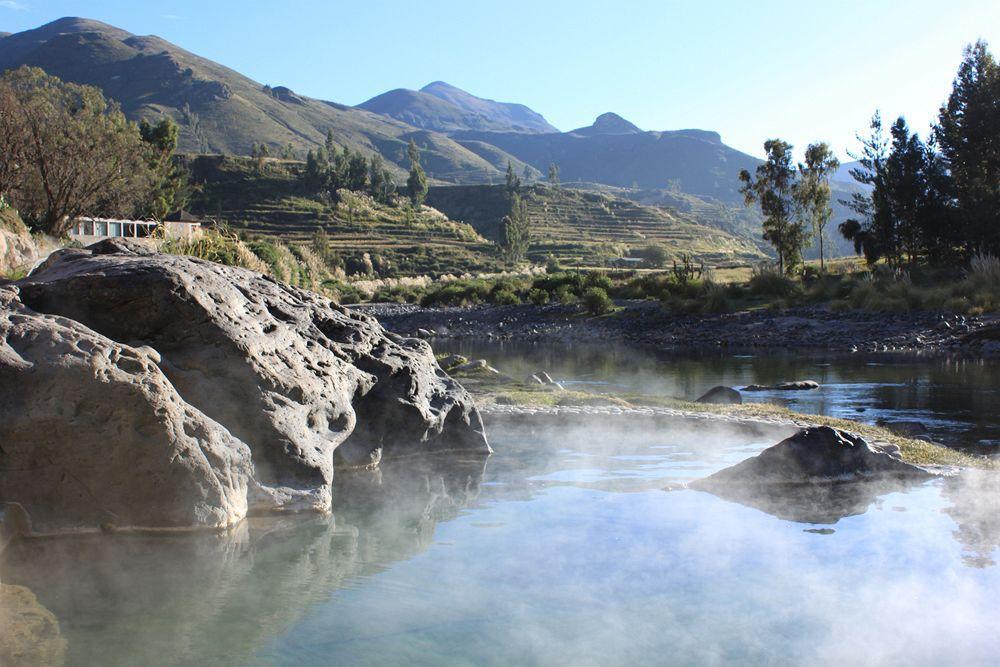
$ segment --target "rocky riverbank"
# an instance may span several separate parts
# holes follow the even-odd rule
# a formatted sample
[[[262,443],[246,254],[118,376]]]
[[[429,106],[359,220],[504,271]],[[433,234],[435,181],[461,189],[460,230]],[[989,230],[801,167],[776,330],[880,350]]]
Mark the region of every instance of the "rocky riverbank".
[[[27,278],[0,287],[0,503],[15,504],[23,533],[59,533],[98,530],[221,528],[256,512],[330,511],[333,469],[375,465],[383,457],[458,450],[486,455],[490,452],[478,412],[469,393],[440,369],[427,342],[388,333],[373,318],[346,310],[319,295],[286,286],[260,274],[187,257],[160,254],[140,244],[111,239],[87,248],[56,251]]]
[[[619,302],[620,310],[610,316],[592,317],[580,313],[576,306],[556,305],[478,306],[466,308],[427,308],[405,304],[365,304],[352,308],[376,317],[389,330],[408,336],[510,340],[553,343],[603,343],[652,347],[665,350],[706,349],[812,349],[839,352],[910,352],[966,354],[972,356],[1000,356],[1000,314],[969,317],[931,313],[880,313],[861,311],[837,312],[818,307],[796,308],[779,311],[759,310],[727,314],[683,315],[666,312],[657,301],[627,301]]]

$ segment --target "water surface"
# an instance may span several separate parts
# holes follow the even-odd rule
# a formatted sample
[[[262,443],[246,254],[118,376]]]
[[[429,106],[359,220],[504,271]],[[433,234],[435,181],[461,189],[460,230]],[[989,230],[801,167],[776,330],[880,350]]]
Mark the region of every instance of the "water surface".
[[[748,457],[772,442],[775,434],[757,435],[700,425],[657,430],[610,419],[598,428],[591,424],[545,429],[495,424],[492,439],[497,453],[487,460],[415,459],[386,464],[381,471],[338,476],[334,517],[252,519],[226,535],[101,537],[22,544],[6,552],[2,581],[28,586],[59,619],[72,665],[567,665],[742,664],[991,664],[1000,652],[1000,571],[995,564],[1000,535],[996,480],[938,480],[912,487],[865,489],[838,509],[785,501],[780,512],[736,504],[693,490],[665,490]]]

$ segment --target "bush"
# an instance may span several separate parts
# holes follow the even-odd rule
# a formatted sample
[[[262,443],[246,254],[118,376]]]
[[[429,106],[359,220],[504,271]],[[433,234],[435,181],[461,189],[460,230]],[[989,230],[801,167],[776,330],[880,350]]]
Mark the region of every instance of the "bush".
[[[564,305],[577,303],[578,299],[577,295],[569,285],[561,285],[554,290],[552,294],[555,300]]]
[[[751,278],[748,284],[751,293],[758,296],[771,296],[788,297],[799,291],[799,286],[791,279],[783,275],[772,267],[762,265],[754,268]]]
[[[610,277],[606,274],[598,272],[593,272],[588,274],[584,280],[584,287],[599,287],[607,292],[613,288],[613,283]]]
[[[612,311],[614,306],[611,299],[603,288],[599,287],[590,287],[585,290],[582,298],[584,306],[589,313],[593,315],[601,315]]]
[[[540,306],[543,305],[548,304],[550,299],[548,292],[537,288],[533,288],[528,291],[528,299],[532,304]]]
[[[504,289],[492,293],[491,297],[494,304],[499,305],[520,305],[521,300],[515,292],[510,290]]]

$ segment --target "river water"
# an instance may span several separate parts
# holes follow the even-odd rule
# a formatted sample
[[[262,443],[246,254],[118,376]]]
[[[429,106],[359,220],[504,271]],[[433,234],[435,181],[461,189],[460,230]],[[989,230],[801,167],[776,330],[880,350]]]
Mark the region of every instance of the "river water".
[[[108,536],[15,543],[5,551],[0,577],[5,585],[27,586],[58,620],[66,665],[350,665],[995,664],[1000,651],[1000,486],[993,475],[970,474],[908,486],[862,487],[837,505],[795,498],[739,504],[678,486],[753,455],[781,436],[697,423],[661,428],[609,417],[603,421],[538,428],[505,421],[491,424],[494,455],[485,460],[444,457],[386,462],[381,470],[337,475],[333,517],[255,518],[222,535]],[[889,397],[937,395],[937,388],[905,390],[901,369],[889,366],[774,366],[757,358],[709,363],[690,384],[661,378],[661,390],[689,394],[718,382],[734,383],[808,376],[846,393],[848,384],[867,388],[856,399],[871,410],[888,411]],[[574,382],[651,386],[652,371],[629,381],[617,359],[614,373],[583,372],[583,357],[566,366],[521,354],[500,358],[492,357],[512,372],[541,365]],[[975,367],[934,364],[925,365],[917,378],[984,379]],[[990,428],[991,416],[963,414],[958,421]],[[905,408],[926,421],[947,409],[938,401],[932,411]]]
[[[752,384],[769,385],[792,380],[814,380],[822,386],[817,390],[744,392],[744,401],[780,404],[805,414],[818,414],[872,423],[881,420],[916,420],[924,423],[935,441],[983,454],[1000,451],[1000,360],[969,359],[908,355],[842,355],[790,353],[786,354],[671,354],[598,344],[575,346],[570,353],[555,345],[443,340],[435,345],[436,351],[460,353],[471,358],[486,358],[503,372],[518,379],[543,369],[568,388],[600,392],[640,392],[694,399],[715,385],[741,387]]]

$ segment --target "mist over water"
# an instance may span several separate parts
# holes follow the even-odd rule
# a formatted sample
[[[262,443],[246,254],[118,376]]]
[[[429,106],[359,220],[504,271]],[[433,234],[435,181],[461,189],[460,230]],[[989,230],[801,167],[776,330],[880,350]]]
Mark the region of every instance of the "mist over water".
[[[781,438],[782,430],[751,432],[697,422],[657,423],[607,418],[540,426],[538,422],[493,422],[490,433],[496,453],[487,460],[412,459],[386,463],[381,470],[338,475],[334,517],[256,518],[223,535],[111,536],[23,543],[6,552],[1,580],[29,587],[58,618],[68,646],[67,664],[511,665],[742,664],[989,664],[1000,650],[995,628],[1000,610],[998,487],[996,475],[980,473],[919,484],[860,489],[841,505],[790,496],[775,510],[765,504],[742,504],[678,486],[744,459]]]

